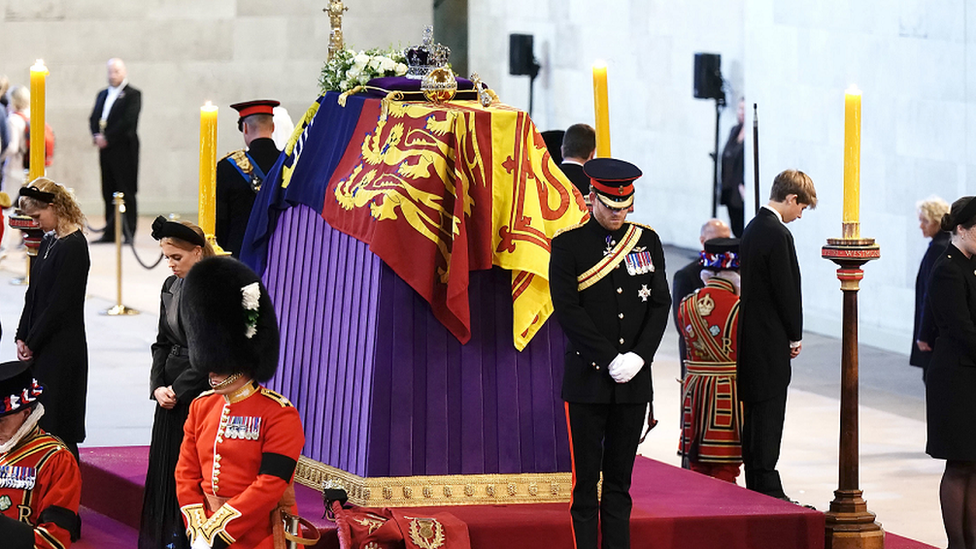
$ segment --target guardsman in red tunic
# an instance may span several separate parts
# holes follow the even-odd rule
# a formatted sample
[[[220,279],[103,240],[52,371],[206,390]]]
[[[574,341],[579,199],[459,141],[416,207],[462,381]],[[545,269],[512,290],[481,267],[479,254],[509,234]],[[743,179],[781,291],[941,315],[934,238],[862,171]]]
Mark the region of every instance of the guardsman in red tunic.
[[[36,424],[45,411],[37,399],[43,389],[33,377],[29,369],[30,363],[17,361],[0,364],[0,546],[6,549],[65,549],[78,539],[80,523],[77,515],[81,490],[81,477],[78,465],[72,453],[59,439],[45,432]]]
[[[274,376],[278,358],[279,334],[273,305],[257,275],[243,264],[228,257],[214,257],[198,262],[185,278],[181,307],[186,326],[190,359],[194,366],[209,373],[212,389],[192,402],[176,471],[177,493],[192,548],[213,548],[270,549],[280,521],[271,517],[281,511],[296,515],[292,479],[305,440],[298,412],[286,398],[258,384]]]
[[[705,287],[686,297],[679,306],[678,317],[679,326],[687,348],[686,374],[683,380],[683,421],[679,454],[688,458],[692,470],[734,483],[739,474],[742,462],[741,439],[742,406],[738,399],[736,384],[736,348],[739,302],[738,239],[719,238],[706,241],[700,259]]]

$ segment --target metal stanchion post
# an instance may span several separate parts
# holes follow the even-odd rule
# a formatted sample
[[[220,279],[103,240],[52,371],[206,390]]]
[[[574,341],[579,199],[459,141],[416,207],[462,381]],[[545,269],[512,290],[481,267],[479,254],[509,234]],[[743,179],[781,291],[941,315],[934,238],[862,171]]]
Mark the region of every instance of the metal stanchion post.
[[[115,240],[117,267],[116,271],[117,277],[117,297],[116,304],[112,307],[104,311],[100,314],[111,316],[123,316],[139,314],[139,311],[126,306],[122,302],[122,253],[123,233],[122,228],[123,220],[122,215],[125,209],[124,200],[124,194],[116,191],[113,195],[113,203],[115,206]]]

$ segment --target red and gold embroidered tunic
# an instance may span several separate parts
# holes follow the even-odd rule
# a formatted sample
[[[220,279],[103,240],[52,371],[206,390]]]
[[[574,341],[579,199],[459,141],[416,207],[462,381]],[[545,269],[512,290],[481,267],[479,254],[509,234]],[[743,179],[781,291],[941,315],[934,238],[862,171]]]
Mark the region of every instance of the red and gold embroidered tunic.
[[[297,411],[286,398],[251,381],[229,396],[206,392],[192,402],[184,430],[184,438],[176,471],[177,494],[191,542],[201,536],[214,548],[232,546],[250,549],[269,549],[273,546],[271,514],[290,484],[304,441],[302,425]],[[298,514],[293,505],[291,513]]]
[[[742,407],[738,400],[736,385],[736,346],[739,300],[732,283],[722,278],[712,277],[705,287],[686,297],[679,307],[678,320],[687,349],[686,374],[683,383],[683,414],[682,435],[679,452],[693,462],[705,462],[737,464],[742,462],[740,440],[742,420]]]
[[[0,526],[0,546],[21,549],[20,541],[25,540],[24,547],[43,549],[65,549],[71,545],[71,534],[77,527],[77,518],[81,489],[81,476],[76,460],[66,446],[58,439],[35,426],[13,450],[0,455]],[[29,543],[30,536],[23,532],[24,522],[33,529],[33,544]]]

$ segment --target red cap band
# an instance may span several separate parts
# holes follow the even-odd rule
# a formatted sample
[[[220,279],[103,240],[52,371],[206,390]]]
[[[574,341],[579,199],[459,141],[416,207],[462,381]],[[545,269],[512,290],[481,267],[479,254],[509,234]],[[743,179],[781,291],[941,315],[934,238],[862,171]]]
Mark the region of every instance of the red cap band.
[[[273,115],[273,108],[271,105],[263,104],[245,107],[239,111],[239,118],[242,119],[248,116],[256,114],[262,114]]]
[[[624,197],[634,193],[634,189],[633,182],[621,187],[611,187],[591,178],[590,180],[591,184],[595,189],[604,194],[610,196],[617,196]]]

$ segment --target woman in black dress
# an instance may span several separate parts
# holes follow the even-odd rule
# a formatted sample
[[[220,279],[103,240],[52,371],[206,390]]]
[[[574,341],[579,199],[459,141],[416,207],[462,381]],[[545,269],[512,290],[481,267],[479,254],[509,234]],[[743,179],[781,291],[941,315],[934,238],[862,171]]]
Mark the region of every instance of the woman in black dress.
[[[914,335],[909,364],[923,368],[923,379],[924,381],[926,369],[931,359],[932,349],[938,333],[929,315],[924,314],[928,282],[934,262],[943,254],[949,241],[950,234],[940,228],[942,217],[949,212],[949,205],[943,199],[933,196],[917,204],[919,227],[924,237],[932,239],[920,263],[915,283],[915,296]]]
[[[933,354],[926,373],[927,453],[934,458],[947,460],[940,488],[940,501],[950,549],[976,549],[976,438],[973,434],[973,426],[976,421],[976,330],[976,265],[972,258],[976,251],[976,198],[964,197],[953,203],[950,212],[943,217],[940,228],[951,232],[950,243],[934,265],[928,287],[928,304],[938,331]]]
[[[82,231],[85,219],[71,192],[61,185],[42,177],[20,189],[19,208],[37,222],[45,233],[37,254],[31,262],[29,284],[25,298],[25,304],[16,334],[17,355],[20,360],[33,360],[33,374],[46,388],[40,400],[46,411],[39,424],[46,431],[60,438],[77,457],[77,444],[85,439],[85,416],[88,374],[88,354],[84,318],[84,301],[90,264],[87,242]]]
[[[191,367],[185,334],[179,310],[183,279],[192,267],[200,260],[215,255],[212,246],[207,242],[201,229],[189,223],[168,221],[161,216],[154,221],[152,235],[159,243],[173,274],[163,282],[158,333],[156,341],[151,347],[153,360],[150,378],[151,398],[157,401],[154,420],[139,539],[139,549],[176,549],[189,547],[177,499],[174,473],[183,437],[183,429],[191,401],[208,387],[207,375]]]

